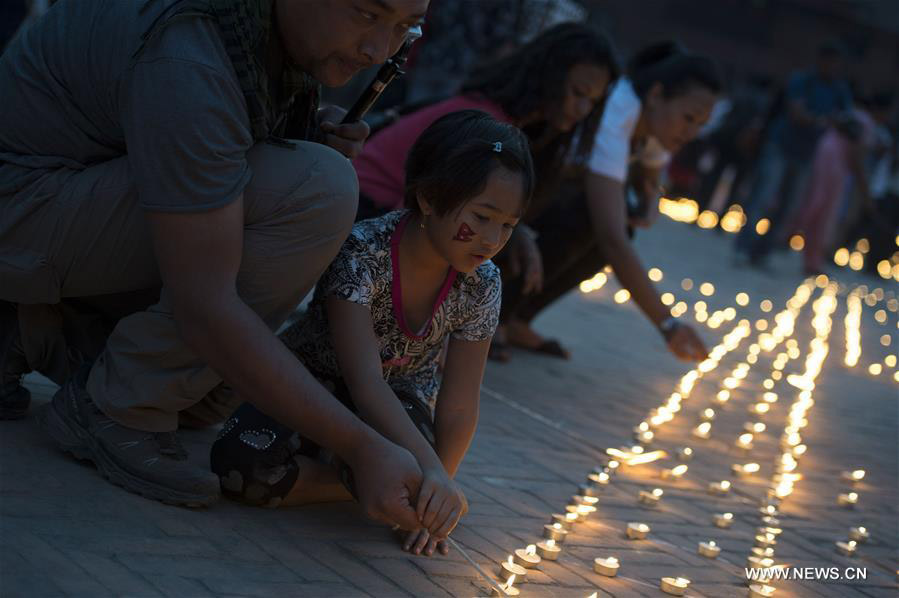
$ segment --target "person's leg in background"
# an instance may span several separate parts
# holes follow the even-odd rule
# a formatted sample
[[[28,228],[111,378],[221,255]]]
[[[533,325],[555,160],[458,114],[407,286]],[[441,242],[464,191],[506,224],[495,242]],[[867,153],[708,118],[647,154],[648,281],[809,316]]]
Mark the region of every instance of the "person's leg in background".
[[[746,216],[746,223],[737,236],[735,243],[735,253],[738,260],[748,260],[751,249],[758,236],[755,228],[758,221],[765,217],[774,204],[778,199],[783,180],[786,163],[783,152],[775,142],[769,141],[765,146],[761,154],[756,170],[756,178],[744,209]]]
[[[543,288],[538,292],[526,295],[522,293],[520,277],[504,287],[503,307],[506,318],[510,342],[521,347],[567,358],[569,354],[556,341],[543,339],[531,327],[531,322],[544,309],[602,268],[606,262],[599,252],[587,212],[586,204],[582,189],[577,188],[553,204],[532,225],[538,235],[537,243],[543,259],[544,275]]]
[[[811,167],[811,159],[806,157],[794,157],[785,155],[785,165],[782,186],[778,195],[778,201],[772,204],[767,216],[771,223],[768,234],[756,238],[750,250],[750,261],[755,265],[763,265],[773,249],[779,246],[786,246],[795,224],[798,211],[810,177]]]

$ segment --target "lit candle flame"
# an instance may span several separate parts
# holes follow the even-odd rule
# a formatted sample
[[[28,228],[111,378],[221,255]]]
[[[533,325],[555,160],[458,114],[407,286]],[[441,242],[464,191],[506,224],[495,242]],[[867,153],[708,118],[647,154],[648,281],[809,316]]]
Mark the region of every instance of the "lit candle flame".
[[[532,556],[536,554],[536,546],[535,544],[531,544],[526,547],[526,554]]]
[[[554,539],[549,539],[545,541],[545,546],[550,549],[554,548],[556,543]]]

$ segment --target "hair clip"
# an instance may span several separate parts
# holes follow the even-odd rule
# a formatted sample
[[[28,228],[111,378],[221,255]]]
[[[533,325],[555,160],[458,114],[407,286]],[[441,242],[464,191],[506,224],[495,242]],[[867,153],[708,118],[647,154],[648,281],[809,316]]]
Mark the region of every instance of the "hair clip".
[[[502,142],[497,141],[493,145],[493,151],[497,153],[501,153],[502,149]]]

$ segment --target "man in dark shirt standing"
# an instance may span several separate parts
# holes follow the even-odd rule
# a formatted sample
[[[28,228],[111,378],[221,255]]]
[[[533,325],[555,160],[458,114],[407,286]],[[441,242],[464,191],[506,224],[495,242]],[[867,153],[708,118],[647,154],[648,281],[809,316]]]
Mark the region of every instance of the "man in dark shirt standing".
[[[340,455],[353,467],[361,499],[369,514],[413,529],[418,523],[409,504],[422,476],[413,456],[372,430],[331,397],[273,334],[331,261],[351,228],[356,208],[357,181],[350,163],[369,133],[365,124],[338,125],[340,114],[318,110],[319,84],[341,86],[362,68],[385,61],[423,17],[429,0],[62,0],[7,48],[0,60],[0,264],[0,407],[4,418],[24,414],[29,394],[19,383],[22,374],[37,369],[64,386],[38,417],[59,445],[76,456],[91,459],[110,481],[148,497],[176,504],[205,505],[219,497],[219,481],[210,471],[190,466],[175,433],[180,422],[201,425],[219,421],[236,405],[235,394]],[[99,353],[92,367],[76,369],[78,362]],[[94,334],[114,325],[111,335]]]
[[[842,54],[840,47],[835,42],[827,42],[818,49],[816,65],[813,70],[793,72],[781,97],[777,100],[768,128],[767,138],[758,162],[756,179],[747,208],[747,220],[736,240],[737,259],[759,265],[764,262],[773,245],[779,238],[810,171],[811,159],[818,140],[824,131],[837,115],[850,109],[852,100],[848,84],[841,76]],[[772,225],[766,235],[756,235],[756,223],[766,216]]]

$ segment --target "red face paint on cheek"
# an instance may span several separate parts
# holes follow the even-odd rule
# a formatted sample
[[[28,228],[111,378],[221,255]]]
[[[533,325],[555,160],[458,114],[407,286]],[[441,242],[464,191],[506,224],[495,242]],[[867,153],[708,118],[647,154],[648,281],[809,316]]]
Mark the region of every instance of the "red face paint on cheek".
[[[466,242],[470,242],[475,232],[467,225],[469,224],[463,222],[460,226],[456,234],[452,239],[456,241]]]

